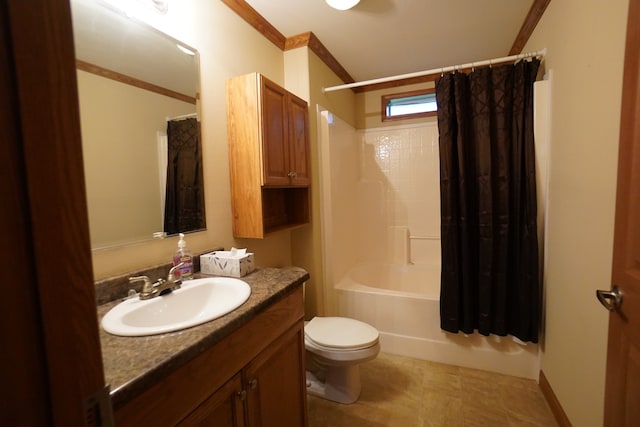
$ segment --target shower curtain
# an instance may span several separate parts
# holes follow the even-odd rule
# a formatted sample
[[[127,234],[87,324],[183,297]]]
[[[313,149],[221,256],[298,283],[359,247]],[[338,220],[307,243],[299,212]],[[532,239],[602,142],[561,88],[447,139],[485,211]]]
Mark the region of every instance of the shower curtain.
[[[202,159],[199,124],[195,117],[181,120],[172,120],[167,122],[168,155],[164,232],[169,235],[187,231],[199,230],[205,228],[203,183],[202,172]]]
[[[441,327],[444,331],[471,333],[477,330],[481,334],[512,335],[524,341],[537,342],[540,305],[536,212],[535,159],[533,129],[533,87],[540,61],[534,60],[479,69],[467,74],[458,72],[441,76],[436,82],[440,155],[441,195],[441,237],[442,259],[441,294]]]

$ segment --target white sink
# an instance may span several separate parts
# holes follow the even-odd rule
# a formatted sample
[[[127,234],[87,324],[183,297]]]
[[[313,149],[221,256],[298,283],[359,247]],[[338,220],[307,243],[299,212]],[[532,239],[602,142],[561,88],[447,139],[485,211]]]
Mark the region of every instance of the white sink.
[[[146,300],[141,300],[137,297],[125,300],[110,310],[102,319],[102,327],[111,334],[123,336],[144,336],[170,332],[192,327],[212,320],[222,316],[234,310],[244,303],[250,295],[251,289],[247,283],[239,279],[220,277],[195,279],[183,282],[182,287],[168,294]]]

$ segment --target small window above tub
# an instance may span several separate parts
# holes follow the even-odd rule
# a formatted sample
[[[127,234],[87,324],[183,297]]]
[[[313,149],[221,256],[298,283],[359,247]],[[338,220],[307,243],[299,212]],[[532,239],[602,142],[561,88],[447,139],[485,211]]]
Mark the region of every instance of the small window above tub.
[[[435,89],[427,89],[423,90],[387,95],[382,95],[382,121],[387,121],[409,119],[434,116],[437,115],[437,109]]]

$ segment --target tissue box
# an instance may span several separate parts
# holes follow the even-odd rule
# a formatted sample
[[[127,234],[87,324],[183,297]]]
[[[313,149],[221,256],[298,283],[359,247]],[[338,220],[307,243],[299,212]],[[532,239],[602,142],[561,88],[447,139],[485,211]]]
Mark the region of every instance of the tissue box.
[[[233,277],[242,277],[252,272],[255,268],[253,253],[237,253],[230,251],[214,251],[200,256],[200,267],[201,273]]]

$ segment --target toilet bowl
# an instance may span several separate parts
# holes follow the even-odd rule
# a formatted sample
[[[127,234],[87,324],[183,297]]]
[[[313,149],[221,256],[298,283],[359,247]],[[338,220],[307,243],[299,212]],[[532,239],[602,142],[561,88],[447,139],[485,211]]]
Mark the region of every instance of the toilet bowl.
[[[359,368],[360,363],[374,359],[380,351],[379,334],[376,328],[363,322],[354,319],[339,317],[316,317],[305,323],[306,375],[308,393],[326,399],[346,404],[354,403],[360,395],[361,387]]]

